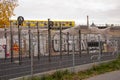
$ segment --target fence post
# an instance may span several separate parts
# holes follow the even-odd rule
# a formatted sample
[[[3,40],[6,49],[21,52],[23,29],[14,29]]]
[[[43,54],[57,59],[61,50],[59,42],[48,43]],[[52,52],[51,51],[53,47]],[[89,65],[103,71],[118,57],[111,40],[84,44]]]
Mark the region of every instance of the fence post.
[[[120,49],[119,51],[120,47],[120,38],[118,38],[118,56],[120,56]]]
[[[116,51],[118,57],[119,55],[119,40],[116,40]]]
[[[10,31],[11,37],[10,35],[11,39],[11,48],[10,46],[11,50],[10,48],[11,52],[11,62],[13,62],[13,34],[12,30],[13,32],[12,28],[12,24],[10,20]]]
[[[60,24],[60,59],[62,59],[62,30],[61,21]]]
[[[38,37],[37,35],[38,41],[37,40],[38,44],[38,59],[40,59],[40,43],[39,45],[40,40],[39,35],[40,37],[39,32],[38,22],[36,23],[37,29],[37,33]]]
[[[74,40],[74,36],[73,34],[73,39],[72,43],[73,49],[73,55],[72,53],[73,59],[73,64],[72,71],[75,72],[75,67],[74,69],[75,65],[75,45]]]
[[[5,33],[4,35],[6,40],[5,49],[5,61],[7,58],[7,32],[6,25],[4,25],[4,29]]]
[[[98,59],[100,62],[101,56],[101,43],[100,36],[98,36],[99,46],[99,55]]]
[[[67,53],[69,56],[69,32],[67,32]]]
[[[31,80],[33,77],[33,59],[34,47],[33,43],[32,42],[32,46],[31,59]]]
[[[81,48],[81,30],[79,30],[79,54],[81,58],[81,51],[82,53]]]
[[[50,28],[51,30],[50,19],[48,19],[48,47],[49,57],[49,61],[51,61],[51,57],[50,59],[51,55],[51,32]]]
[[[87,54],[89,54],[89,48],[88,43],[87,34],[86,36],[86,42],[87,46],[86,44],[87,48]]]
[[[29,32],[28,30],[29,36],[29,59],[31,56],[31,30],[30,23],[28,23],[28,28]]]

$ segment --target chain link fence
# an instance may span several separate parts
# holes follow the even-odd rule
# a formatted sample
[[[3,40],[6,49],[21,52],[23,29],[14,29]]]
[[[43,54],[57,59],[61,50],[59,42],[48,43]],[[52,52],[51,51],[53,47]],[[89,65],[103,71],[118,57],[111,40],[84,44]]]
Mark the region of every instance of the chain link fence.
[[[48,71],[53,70],[71,67],[87,64],[95,62],[110,60],[115,59],[118,55],[120,51],[120,37],[112,37],[108,38],[104,37],[100,34],[86,33],[86,34],[81,32],[81,30],[77,30],[74,34],[70,32],[61,31],[63,30],[61,29],[56,31],[51,29],[50,28],[50,32],[52,33],[48,34],[48,29],[31,28],[20,28],[20,33],[19,31],[16,27],[15,29],[14,26],[10,26],[14,28],[6,29],[1,29],[0,34],[1,32],[0,39],[0,80],[6,80],[23,76],[30,75],[32,76],[37,73],[40,73]]]

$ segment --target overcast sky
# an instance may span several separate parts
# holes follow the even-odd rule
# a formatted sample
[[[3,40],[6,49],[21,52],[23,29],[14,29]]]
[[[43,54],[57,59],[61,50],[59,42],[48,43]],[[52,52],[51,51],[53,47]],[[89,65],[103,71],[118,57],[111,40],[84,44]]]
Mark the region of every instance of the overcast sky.
[[[15,9],[14,13],[17,15],[11,18],[14,19],[15,19],[19,16],[23,16],[26,19],[43,19],[47,20],[49,17],[52,20],[74,20],[77,22],[75,23],[84,24],[86,23],[86,16],[89,15],[89,17],[90,23],[94,22],[98,24],[114,23],[119,24],[120,22],[120,0],[19,0],[19,6],[16,8]]]

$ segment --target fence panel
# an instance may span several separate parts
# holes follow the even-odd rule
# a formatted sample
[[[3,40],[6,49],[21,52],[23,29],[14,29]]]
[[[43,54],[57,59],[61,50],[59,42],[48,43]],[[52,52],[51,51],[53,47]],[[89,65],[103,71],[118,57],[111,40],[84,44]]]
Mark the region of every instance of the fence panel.
[[[48,29],[31,28],[30,29],[26,28],[21,28],[20,37],[21,37],[20,40],[21,47],[19,47],[18,29],[16,28],[12,28],[12,32],[10,28],[5,31],[4,29],[0,31],[1,35],[0,36],[0,40],[4,40],[5,38],[6,44],[0,43],[0,80],[6,80],[18,77],[29,75],[33,76],[35,74],[57,69],[72,67],[81,65],[96,62],[109,60],[114,59],[116,58],[120,49],[120,38],[111,38],[106,40],[101,34],[84,34],[80,31],[75,35],[68,32],[66,33],[62,31],[61,30],[61,35],[59,30],[57,31],[51,30],[51,43],[49,43],[48,33]],[[20,56],[19,52],[19,48],[21,48],[20,50],[22,54]],[[52,49],[51,50],[51,54],[49,54],[49,49]],[[49,48],[49,45],[47,44],[51,44],[51,48]],[[39,33],[38,34],[38,29],[39,29]],[[1,34],[4,33],[5,33],[6,32],[6,34]],[[5,45],[7,46],[2,46]]]

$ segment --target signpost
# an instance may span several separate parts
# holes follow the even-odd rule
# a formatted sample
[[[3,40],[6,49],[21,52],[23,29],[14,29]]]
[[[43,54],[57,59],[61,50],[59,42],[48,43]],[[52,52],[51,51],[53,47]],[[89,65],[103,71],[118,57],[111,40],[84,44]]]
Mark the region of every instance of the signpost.
[[[24,22],[24,18],[21,16],[20,15],[17,19],[18,23],[18,35],[19,47],[19,64],[21,64],[22,57],[21,50],[21,31],[20,27],[23,23]]]

